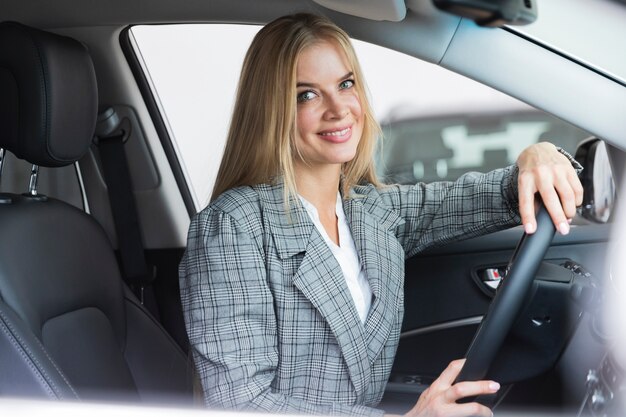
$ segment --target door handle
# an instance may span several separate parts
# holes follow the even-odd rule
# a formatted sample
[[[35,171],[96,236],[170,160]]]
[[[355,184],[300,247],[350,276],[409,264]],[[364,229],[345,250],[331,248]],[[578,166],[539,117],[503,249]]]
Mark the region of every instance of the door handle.
[[[479,276],[482,283],[494,290],[496,290],[500,284],[502,280],[505,275],[505,268],[492,267],[490,268],[485,268],[479,271]]]
[[[490,297],[493,297],[498,287],[506,275],[507,265],[493,265],[478,267],[472,270],[471,273],[472,278],[483,293]]]

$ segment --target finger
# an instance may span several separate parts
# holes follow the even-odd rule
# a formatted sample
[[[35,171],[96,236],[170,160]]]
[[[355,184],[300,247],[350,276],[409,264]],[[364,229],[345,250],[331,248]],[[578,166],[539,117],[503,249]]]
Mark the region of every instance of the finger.
[[[519,174],[518,187],[519,211],[524,229],[527,234],[532,234],[536,229],[535,209],[534,206],[535,194],[537,190],[535,184],[532,174],[525,172]]]
[[[458,404],[454,407],[454,411],[451,410],[450,415],[459,417],[463,416],[482,417],[492,417],[493,415],[492,411],[487,407],[478,403],[474,402],[472,403],[462,404]]]
[[[568,180],[574,191],[575,195],[575,202],[576,206],[582,205],[583,201],[584,193],[584,189],[581,182],[576,173],[574,169],[568,171]]]
[[[550,184],[541,187],[539,191],[543,202],[557,230],[563,235],[568,235],[570,227],[564,212],[558,195],[554,187]]]
[[[464,382],[460,382],[455,384],[445,391],[444,398],[447,402],[454,402],[463,398],[487,394],[493,394],[499,390],[500,386],[496,381],[466,381]]]
[[[576,208],[575,193],[566,175],[560,175],[556,177],[554,186],[559,196],[561,203],[562,209],[567,219],[575,217],[576,212]]]
[[[435,381],[431,384],[431,388],[438,391],[442,390],[447,389],[452,385],[458,376],[465,362],[465,359],[458,359],[449,363],[449,364]]]

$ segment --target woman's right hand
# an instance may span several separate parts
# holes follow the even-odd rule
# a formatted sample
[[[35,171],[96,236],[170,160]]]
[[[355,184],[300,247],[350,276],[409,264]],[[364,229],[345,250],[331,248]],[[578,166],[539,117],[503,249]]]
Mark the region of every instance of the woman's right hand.
[[[498,391],[500,385],[493,381],[469,381],[454,383],[463,366],[465,359],[459,359],[451,362],[448,366],[434,382],[421,395],[417,403],[405,416],[412,417],[457,417],[480,416],[489,417],[493,415],[492,411],[487,407],[476,402],[459,404],[456,401],[466,397],[488,394],[492,394]]]

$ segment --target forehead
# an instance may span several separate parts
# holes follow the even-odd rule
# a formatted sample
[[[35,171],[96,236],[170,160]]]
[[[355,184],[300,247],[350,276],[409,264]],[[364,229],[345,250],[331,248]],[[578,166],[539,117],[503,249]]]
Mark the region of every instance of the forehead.
[[[298,56],[296,70],[298,80],[305,77],[310,78],[312,82],[317,78],[322,78],[329,76],[341,77],[354,70],[346,53],[341,45],[337,42],[331,41],[321,40],[303,49]]]

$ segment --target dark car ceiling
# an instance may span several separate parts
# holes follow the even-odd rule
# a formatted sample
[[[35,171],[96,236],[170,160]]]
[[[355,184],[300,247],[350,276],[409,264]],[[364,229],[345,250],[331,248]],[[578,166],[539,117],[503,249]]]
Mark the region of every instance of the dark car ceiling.
[[[228,21],[247,23],[263,23],[281,15],[300,10],[319,10],[324,9],[311,1],[303,0],[133,0],[109,0],[105,1],[93,0],[3,0],[0,4],[0,20],[12,20],[45,29],[67,27],[109,25],[123,25],[141,23]]]

